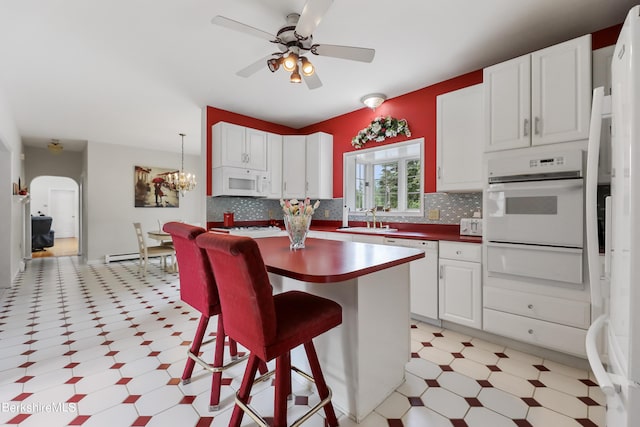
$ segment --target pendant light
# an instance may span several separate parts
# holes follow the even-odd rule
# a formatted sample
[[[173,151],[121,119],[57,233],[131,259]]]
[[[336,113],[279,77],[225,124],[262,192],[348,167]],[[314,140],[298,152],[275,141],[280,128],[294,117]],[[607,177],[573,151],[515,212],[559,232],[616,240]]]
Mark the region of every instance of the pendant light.
[[[195,174],[187,173],[184,172],[184,138],[185,134],[181,133],[180,134],[182,141],[182,155],[181,168],[180,172],[176,172],[168,175],[168,181],[172,188],[180,192],[181,195],[184,196],[186,192],[195,189],[196,185],[196,179]]]

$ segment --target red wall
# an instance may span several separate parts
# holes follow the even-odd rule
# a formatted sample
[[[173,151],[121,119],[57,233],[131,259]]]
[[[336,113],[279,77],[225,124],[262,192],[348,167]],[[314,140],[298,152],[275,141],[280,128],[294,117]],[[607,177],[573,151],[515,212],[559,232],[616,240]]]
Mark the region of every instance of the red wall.
[[[365,145],[366,148],[423,137],[425,141],[425,179],[424,192],[428,193],[436,191],[436,178],[435,174],[436,160],[436,96],[445,93],[482,82],[482,69],[395,98],[389,99],[374,111],[368,108],[361,109],[300,129],[301,133],[305,134],[322,131],[333,135],[334,140],[333,163],[334,185],[333,189],[334,197],[343,197],[343,153],[355,150],[351,143],[351,139],[362,129],[368,126],[375,117],[389,115],[395,118],[406,119],[411,133],[411,137],[400,136],[388,139],[381,143],[370,142]]]
[[[406,119],[412,134],[410,138],[404,136],[388,139],[381,143],[369,142],[365,148],[423,137],[425,141],[425,193],[436,192],[436,97],[441,94],[456,90],[482,82],[482,69],[387,100],[375,111],[364,108],[311,125],[297,130],[207,106],[207,195],[211,194],[210,172],[211,168],[211,126],[219,121],[225,121],[280,134],[309,134],[320,130],[334,136],[333,166],[333,191],[334,197],[343,197],[343,153],[356,150],[351,146],[351,139],[362,129],[368,126],[375,117],[388,115],[400,119]],[[596,49],[615,44],[622,26],[621,24],[592,33],[592,49]]]

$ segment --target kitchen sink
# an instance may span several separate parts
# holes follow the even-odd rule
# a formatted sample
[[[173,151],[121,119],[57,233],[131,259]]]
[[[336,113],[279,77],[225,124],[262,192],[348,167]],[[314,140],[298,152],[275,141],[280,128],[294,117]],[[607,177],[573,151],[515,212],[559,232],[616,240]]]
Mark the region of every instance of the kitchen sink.
[[[357,227],[346,227],[344,228],[340,228],[336,230],[339,231],[358,233],[381,234],[398,231],[394,228],[379,228]]]

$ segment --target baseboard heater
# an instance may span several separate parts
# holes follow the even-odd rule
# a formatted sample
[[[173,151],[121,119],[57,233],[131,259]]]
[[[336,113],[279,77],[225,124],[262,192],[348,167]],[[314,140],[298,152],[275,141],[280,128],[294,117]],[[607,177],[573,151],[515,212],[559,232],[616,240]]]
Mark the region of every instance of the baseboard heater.
[[[123,254],[119,254],[105,255],[105,263],[109,263],[112,262],[125,260],[138,259],[139,257],[139,253],[127,253]]]
[[[137,253],[114,254],[110,255],[105,255],[105,263],[126,260],[139,259],[139,253],[135,252]],[[154,255],[149,254],[147,258],[159,257],[164,256],[159,254],[155,255]]]

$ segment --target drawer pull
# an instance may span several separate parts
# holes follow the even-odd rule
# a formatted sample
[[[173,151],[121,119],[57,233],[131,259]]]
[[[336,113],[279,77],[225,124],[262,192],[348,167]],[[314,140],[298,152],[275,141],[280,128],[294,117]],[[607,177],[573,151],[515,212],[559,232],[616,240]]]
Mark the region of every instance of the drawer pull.
[[[533,329],[529,329],[528,332],[529,334],[533,334],[534,333]]]
[[[456,252],[457,255],[461,255],[462,253],[462,251],[458,250]]]
[[[528,304],[527,308],[528,306],[528,309],[533,309],[533,304]]]

